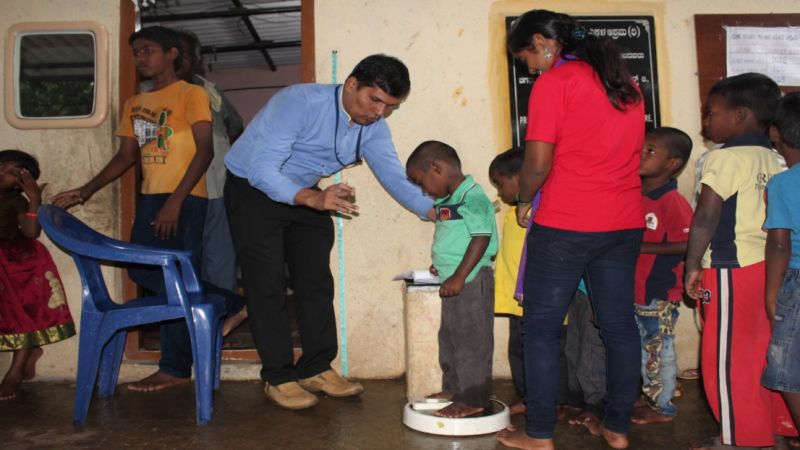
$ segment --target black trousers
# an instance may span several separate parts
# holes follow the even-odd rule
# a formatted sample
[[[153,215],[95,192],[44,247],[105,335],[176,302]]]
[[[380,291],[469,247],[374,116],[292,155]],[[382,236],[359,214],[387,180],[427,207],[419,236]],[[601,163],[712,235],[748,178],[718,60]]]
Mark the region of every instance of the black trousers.
[[[338,349],[333,302],[334,285],[330,267],[330,254],[334,239],[333,223],[330,214],[302,206],[293,206],[273,201],[264,193],[250,185],[248,181],[229,173],[224,187],[224,197],[235,247],[241,268],[248,309],[248,319],[258,353],[262,362],[261,378],[272,386],[315,375],[329,369]],[[293,289],[302,347],[302,357],[294,365],[292,342],[286,302],[286,264],[289,270],[290,282]]]

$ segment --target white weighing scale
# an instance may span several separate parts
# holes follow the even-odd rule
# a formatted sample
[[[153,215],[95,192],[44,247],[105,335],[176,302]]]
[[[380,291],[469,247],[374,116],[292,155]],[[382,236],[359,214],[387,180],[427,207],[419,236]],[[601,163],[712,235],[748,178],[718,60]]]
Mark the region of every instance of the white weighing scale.
[[[495,399],[491,400],[490,410],[481,415],[459,418],[437,417],[434,413],[452,403],[450,400],[431,398],[407,403],[404,409],[403,418],[403,423],[410,428],[425,433],[449,436],[468,436],[494,433],[507,427],[510,423],[510,409],[503,403]]]

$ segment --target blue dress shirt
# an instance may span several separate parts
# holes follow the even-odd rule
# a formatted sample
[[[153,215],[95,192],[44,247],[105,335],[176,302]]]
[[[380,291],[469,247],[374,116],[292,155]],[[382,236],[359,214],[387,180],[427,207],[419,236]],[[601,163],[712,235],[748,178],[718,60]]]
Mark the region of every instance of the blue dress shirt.
[[[294,198],[301,189],[315,186],[321,178],[334,174],[356,161],[356,145],[361,132],[360,152],[378,181],[397,202],[424,219],[434,201],[425,196],[420,188],[410,181],[397,156],[386,121],[382,118],[366,126],[349,123],[349,116],[336,97],[337,85],[299,84],[282,89],[261,109],[235,143],[225,159],[226,167],[236,176],[247,179],[252,186],[262,191],[274,201],[294,205]],[[335,135],[338,157],[334,152]],[[337,102],[339,106],[338,123],[336,109]]]

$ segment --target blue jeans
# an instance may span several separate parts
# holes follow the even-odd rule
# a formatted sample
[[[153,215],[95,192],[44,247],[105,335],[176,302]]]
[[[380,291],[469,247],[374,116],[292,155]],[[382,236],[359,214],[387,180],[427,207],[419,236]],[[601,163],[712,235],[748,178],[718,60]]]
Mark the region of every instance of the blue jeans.
[[[778,295],[772,333],[767,358],[768,363],[761,380],[764,386],[777,391],[800,394],[800,269],[788,269]]]
[[[677,366],[674,336],[675,325],[679,314],[677,303],[659,300],[652,300],[649,305],[635,305],[636,319],[639,328],[641,339],[641,360],[642,390],[644,399],[649,406],[660,415],[667,416],[675,416],[678,410],[671,401],[675,393],[677,381]]]
[[[638,229],[588,233],[562,230],[534,224],[528,237],[527,264],[524,283],[524,339],[526,386],[526,433],[533,438],[552,439],[556,420],[556,397],[559,381],[559,337],[564,317],[582,276],[584,276],[595,311],[596,319],[607,348],[607,392],[603,425],[613,432],[623,433],[627,431],[638,388],[640,357],[639,333],[635,322],[633,305],[634,271],[641,243],[642,230]]]
[[[200,257],[202,250],[202,240],[207,204],[207,199],[190,195],[184,201],[180,209],[177,234],[169,239],[163,240],[155,236],[154,229],[150,224],[162,207],[170,194],[144,194],[140,196],[131,233],[131,242],[160,248],[190,250],[193,254],[192,262],[196,270],[200,270]],[[176,377],[187,378],[191,376],[192,356],[191,343],[185,320],[163,322],[160,329],[160,340],[161,358],[159,362],[159,371]],[[164,290],[162,270],[148,267],[130,268],[128,272],[131,279],[145,290],[158,294]]]

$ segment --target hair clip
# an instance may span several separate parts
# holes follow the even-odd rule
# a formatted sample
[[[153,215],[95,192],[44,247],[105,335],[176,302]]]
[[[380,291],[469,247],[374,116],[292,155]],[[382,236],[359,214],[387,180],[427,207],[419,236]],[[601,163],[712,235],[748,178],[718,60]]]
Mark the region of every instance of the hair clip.
[[[572,35],[576,40],[583,40],[585,39],[587,35],[587,31],[585,27],[581,26],[578,26],[573,30]]]

